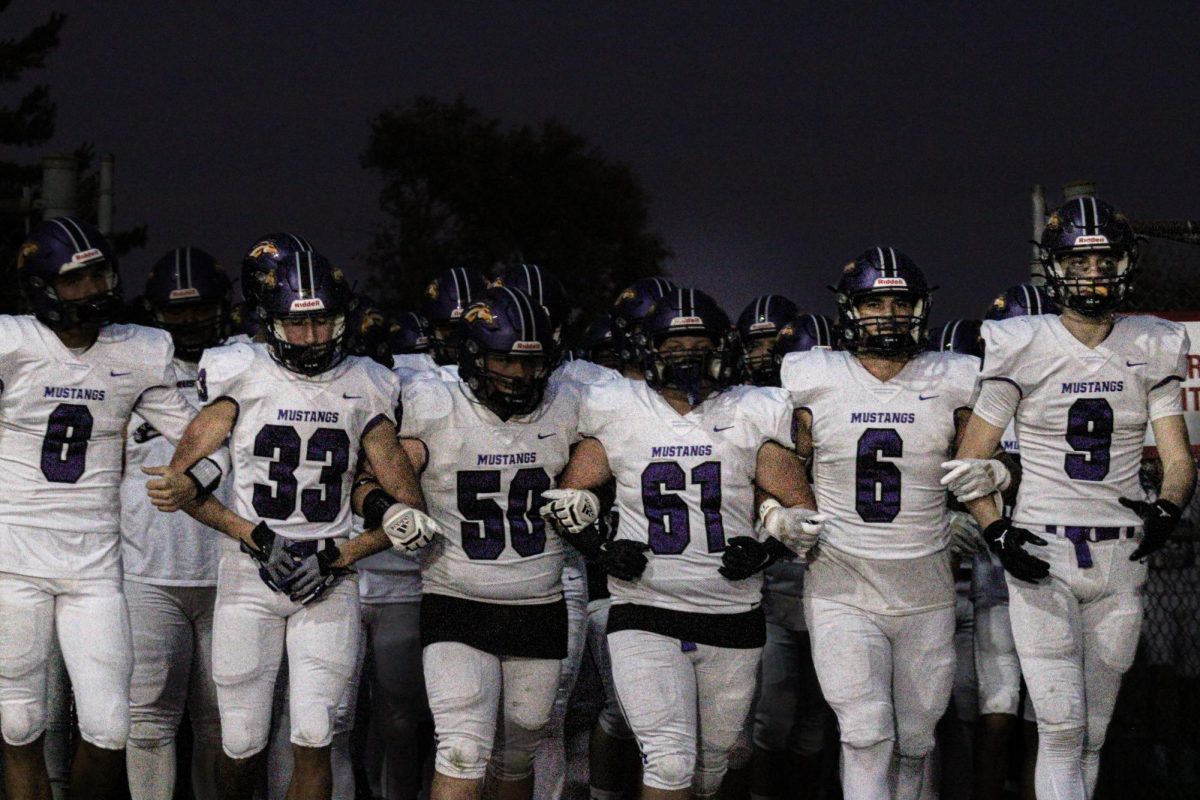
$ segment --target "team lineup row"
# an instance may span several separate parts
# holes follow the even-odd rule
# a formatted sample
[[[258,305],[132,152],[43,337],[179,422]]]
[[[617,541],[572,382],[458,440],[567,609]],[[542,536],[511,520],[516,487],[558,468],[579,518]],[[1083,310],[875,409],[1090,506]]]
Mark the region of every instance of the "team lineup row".
[[[377,654],[407,630],[397,662],[417,656],[436,736],[431,798],[478,798],[488,773],[501,800],[533,797],[535,760],[557,776],[537,796],[562,794],[561,724],[585,629],[603,654],[608,702],[592,747],[606,752],[631,732],[641,756],[641,797],[715,796],[749,717],[765,652],[805,629],[820,690],[838,718],[845,798],[929,797],[934,727],[948,705],[954,668],[955,564],[972,561],[1004,603],[1039,728],[1038,797],[1090,797],[1109,716],[1138,639],[1145,555],[1162,546],[1191,496],[1195,476],[1178,396],[1189,342],[1181,326],[1154,318],[1114,316],[1136,274],[1137,242],[1124,218],[1099,200],[1081,197],[1051,215],[1043,239],[1049,296],[1027,286],[1006,294],[982,327],[957,322],[928,337],[929,287],[919,267],[892,247],[871,248],[843,268],[836,325],[770,295],[756,300],[733,326],[712,297],[653,278],[629,286],[574,360],[562,358],[566,295],[543,268],[512,266],[489,288],[472,269],[450,269],[430,285],[424,323],[415,313],[395,321],[387,354],[350,355],[365,342],[345,276],[299,237],[273,234],[254,245],[243,266],[243,291],[259,335],[222,343],[228,282],[203,251],[182,247],[154,266],[144,296],[150,327],[117,324],[120,280],[111,248],[86,222],[45,220],[22,248],[18,273],[32,316],[0,317],[0,537],[10,556],[0,577],[0,710],[8,797],[50,797],[41,741],[47,725],[47,674],[56,640],[76,695],[81,738],[70,782],[90,796],[112,796],[125,760],[134,797],[169,797],[175,780],[173,742],[189,684],[171,669],[174,642],[198,659],[192,701],[207,693],[209,751],[193,781],[198,796],[252,797],[270,734],[277,677],[286,652],[292,798],[334,797],[334,745],[359,665],[364,622]],[[412,796],[418,736],[386,709],[396,728],[379,747],[399,786],[371,786],[378,796]],[[1137,479],[1146,427],[1152,426],[1164,468],[1161,492],[1147,498]],[[1010,715],[1017,677],[1004,670],[982,707]],[[593,773],[593,796],[611,800],[621,789]],[[558,728],[558,757],[537,755],[548,729]],[[756,793],[784,795],[778,774]],[[1020,469],[1001,442],[1020,442]],[[573,591],[585,569],[593,592]],[[207,644],[189,634],[210,625]]]

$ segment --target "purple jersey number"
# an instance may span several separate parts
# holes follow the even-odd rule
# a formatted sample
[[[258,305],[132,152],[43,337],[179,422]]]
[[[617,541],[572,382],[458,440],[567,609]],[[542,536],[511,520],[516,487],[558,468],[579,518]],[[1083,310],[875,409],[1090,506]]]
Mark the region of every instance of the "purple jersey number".
[[[76,483],[85,471],[87,446],[92,432],[94,419],[87,405],[58,404],[49,415],[46,432],[42,448],[41,471],[48,481],[58,483]]]
[[[254,510],[261,518],[283,520],[292,516],[299,492],[302,513],[308,522],[330,522],[336,519],[342,503],[342,478],[349,466],[350,439],[343,429],[317,428],[309,439],[305,456],[308,461],[322,464],[318,488],[306,488],[300,491],[295,473],[301,462],[301,437],[293,426],[267,424],[263,427],[255,438],[253,450],[255,456],[269,460],[268,478],[273,485],[254,483],[252,502]]]
[[[685,551],[690,541],[689,508],[681,493],[688,489],[687,475],[677,462],[654,462],[646,467],[641,476],[643,511],[648,521],[648,542],[655,555],[677,555]],[[700,491],[700,506],[704,517],[707,549],[710,554],[725,550],[725,537],[721,512],[721,463],[713,461],[698,465],[690,471],[691,485],[698,486]]]
[[[1068,412],[1067,430],[1065,436],[1068,445],[1076,452],[1064,456],[1064,468],[1067,475],[1074,480],[1101,481],[1107,476],[1110,466],[1110,452],[1113,429],[1113,410],[1105,398],[1080,398],[1073,403]]]
[[[543,504],[542,493],[551,487],[551,480],[543,468],[521,468],[514,475],[507,492],[507,509],[502,509],[496,499],[480,496],[501,494],[502,473],[498,470],[464,471],[457,473],[457,507],[465,521],[460,524],[463,550],[471,560],[497,560],[506,547],[506,522],[513,549],[523,558],[544,553],[546,541],[544,522],[536,510]]]
[[[862,521],[872,523],[889,523],[895,519],[901,508],[901,475],[899,467],[894,463],[880,460],[881,457],[898,458],[903,455],[903,441],[895,429],[868,428],[860,437],[857,444],[855,487],[855,507]]]

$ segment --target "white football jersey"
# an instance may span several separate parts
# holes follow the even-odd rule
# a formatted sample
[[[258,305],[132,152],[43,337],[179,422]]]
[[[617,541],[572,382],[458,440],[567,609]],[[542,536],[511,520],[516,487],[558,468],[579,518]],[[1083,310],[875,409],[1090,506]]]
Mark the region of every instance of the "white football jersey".
[[[565,382],[573,383],[582,387],[606,381],[619,379],[623,377],[619,371],[582,359],[575,359],[561,363],[550,377],[550,383]]]
[[[403,380],[422,372],[437,370],[438,366],[429,353],[413,353],[411,354],[401,354],[393,355],[393,369]]]
[[[945,488],[939,482],[945,471],[939,465],[952,456],[956,430],[955,411],[968,408],[979,369],[978,358],[947,352],[928,352],[917,355],[891,380],[880,381],[868,372],[851,352],[815,349],[786,355],[781,370],[782,385],[789,390],[795,407],[808,409],[812,414],[813,484],[819,510],[829,515],[821,536],[830,546],[863,559],[916,559],[943,550],[949,543]]]
[[[792,411],[785,392],[779,389],[738,386],[711,397],[681,416],[652,388],[642,381],[614,380],[591,385],[584,393],[580,416],[580,434],[601,441],[617,486],[616,500],[619,522],[615,538],[649,543],[648,566],[640,579],[629,583],[609,576],[608,585],[613,600],[693,613],[743,613],[756,607],[761,600],[762,574],[740,581],[730,581],[718,573],[727,540],[741,536],[760,539],[753,526],[755,511],[753,486],[759,449],[770,440],[790,449]]]
[[[578,392],[566,385],[548,387],[542,404],[534,413],[502,421],[473,397],[465,383],[446,381],[439,372],[410,382],[404,386],[401,437],[422,441],[429,456],[420,480],[428,511],[441,527],[442,535],[421,552],[423,591],[478,601],[505,604],[547,603],[561,598],[563,546],[556,532],[538,514],[544,491],[552,488],[568,460],[570,448],[577,440]]]
[[[78,352],[63,345],[57,334],[31,316],[0,316],[0,487],[0,552],[4,552],[4,571],[44,577],[99,577],[119,574],[119,493],[126,428],[135,409],[173,442],[177,442],[195,412],[177,389],[171,340],[164,331],[133,325],[105,325],[93,346]]]
[[[183,513],[166,514],[157,510],[149,500],[146,485],[152,477],[142,472],[142,466],[160,466],[170,463],[175,447],[139,414],[135,412],[130,419],[125,449],[125,471],[120,490],[121,516],[121,550],[124,578],[136,582],[175,586],[216,586],[221,534]],[[197,364],[175,359],[174,367],[180,392],[195,410],[201,408],[196,387]],[[215,492],[216,498],[229,505],[232,478],[225,476]]]
[[[376,424],[386,420],[392,422],[399,396],[399,379],[390,371],[365,357],[348,357],[333,369],[311,378],[288,370],[274,360],[265,344],[240,344],[207,350],[201,358],[198,386],[202,402],[228,397],[238,405],[238,415],[230,440],[234,494],[231,509],[248,521],[265,521],[278,535],[301,540],[349,536],[351,523],[350,494],[363,436]]]
[[[1038,315],[984,323],[980,332],[986,345],[981,381],[1003,380],[1017,387],[1021,396],[1014,419],[1023,470],[1014,516],[1016,525],[1140,526],[1140,517],[1117,502],[1119,497],[1142,498],[1138,477],[1147,424],[1151,421],[1148,400],[1151,390],[1184,379],[1189,342],[1184,326],[1150,316],[1119,317],[1107,339],[1091,350],[1066,330],[1058,316]],[[1009,419],[991,419],[985,409],[977,407],[976,414],[996,427],[1005,427]]]

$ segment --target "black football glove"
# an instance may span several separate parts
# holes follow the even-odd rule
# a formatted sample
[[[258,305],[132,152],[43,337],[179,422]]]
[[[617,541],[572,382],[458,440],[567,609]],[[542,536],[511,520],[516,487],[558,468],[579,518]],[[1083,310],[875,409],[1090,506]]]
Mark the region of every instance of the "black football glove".
[[[285,546],[286,542],[281,538],[264,522],[260,521],[253,530],[251,536],[254,547],[248,546],[245,542],[241,542],[241,550],[259,562],[259,574],[264,583],[274,591],[281,591],[284,583],[294,566],[294,561]]]
[[[1119,503],[1135,512],[1144,521],[1144,532],[1139,544],[1130,557],[1130,561],[1137,561],[1148,556],[1162,548],[1179,523],[1182,512],[1180,508],[1170,501],[1161,498],[1153,503],[1121,497]]]
[[[746,536],[738,536],[727,540],[722,557],[722,566],[718,569],[719,573],[731,581],[744,580],[765,569],[782,559],[793,559],[797,555],[774,537],[769,537],[761,542]]]
[[[641,577],[648,563],[647,558],[644,553],[650,546],[646,543],[623,539],[604,542],[599,549],[598,564],[611,576],[624,581],[634,581]]]
[[[1007,572],[1020,580],[1036,583],[1049,575],[1049,563],[1031,554],[1022,547],[1026,543],[1037,546],[1046,546],[1047,542],[1029,531],[1014,526],[1009,518],[1001,518],[992,523],[982,533],[990,548],[998,557]]]
[[[332,565],[340,558],[340,552],[336,546],[330,545],[297,560],[294,568],[282,586],[292,601],[306,605],[318,599],[344,576],[350,573],[350,569],[336,568]]]

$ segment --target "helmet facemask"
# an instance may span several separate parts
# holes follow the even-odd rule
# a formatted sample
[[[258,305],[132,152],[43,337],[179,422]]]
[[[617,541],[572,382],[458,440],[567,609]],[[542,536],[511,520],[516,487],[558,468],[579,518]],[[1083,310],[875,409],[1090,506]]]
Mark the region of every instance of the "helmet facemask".
[[[465,338],[459,344],[469,356],[468,367],[463,376],[478,400],[503,419],[530,414],[541,405],[550,376],[550,364],[548,356],[544,352],[508,353],[488,351],[475,339]],[[529,365],[528,370],[495,370],[496,362],[511,364],[522,363]]]
[[[1050,253],[1043,251],[1043,262],[1048,288],[1058,304],[1087,317],[1099,317],[1110,313],[1120,306],[1131,290],[1137,270],[1137,247],[1127,248],[1077,248]],[[1079,273],[1090,270],[1090,256],[1098,256],[1100,262],[1099,275],[1087,276]]]
[[[51,282],[35,277],[29,279],[29,289],[43,294],[50,302],[38,304],[47,308],[43,320],[52,328],[62,330],[83,327],[102,327],[114,321],[120,313],[122,302],[119,275],[114,265],[105,260],[64,272]],[[73,279],[87,272],[100,270],[106,289],[80,298],[68,300],[61,297],[60,286],[64,278]]]
[[[742,340],[742,365],[745,379],[755,386],[780,386],[780,367],[782,359],[776,356],[777,333],[773,332],[769,334]]]
[[[725,342],[715,342],[711,336],[695,336],[684,333],[664,335],[652,342],[642,342],[646,356],[646,381],[652,388],[675,390],[685,394],[690,405],[696,406],[713,390],[724,386],[728,378],[728,350]],[[689,346],[673,346],[663,350],[673,339],[677,341],[686,338],[704,339],[704,344]]]
[[[849,297],[839,296],[840,321],[844,349],[863,354],[878,355],[886,358],[907,357],[919,352],[925,348],[928,316],[932,300],[928,294],[902,293],[891,291],[857,292]],[[891,296],[907,298],[912,304],[912,315],[872,315],[868,312],[860,311],[859,307],[871,297]]]
[[[169,333],[173,342],[176,356],[184,361],[198,362],[204,350],[221,344],[225,340],[228,316],[225,302],[196,302],[191,304],[151,308],[155,326]],[[203,312],[203,316],[192,314],[180,318],[179,313],[185,311]]]
[[[288,370],[311,377],[326,372],[339,364],[346,356],[346,315],[340,311],[332,314],[326,313],[294,314],[271,319],[266,327],[267,342],[274,358]],[[312,320],[315,327],[327,322],[332,329],[328,341],[319,343],[291,343],[287,339],[288,322]]]

